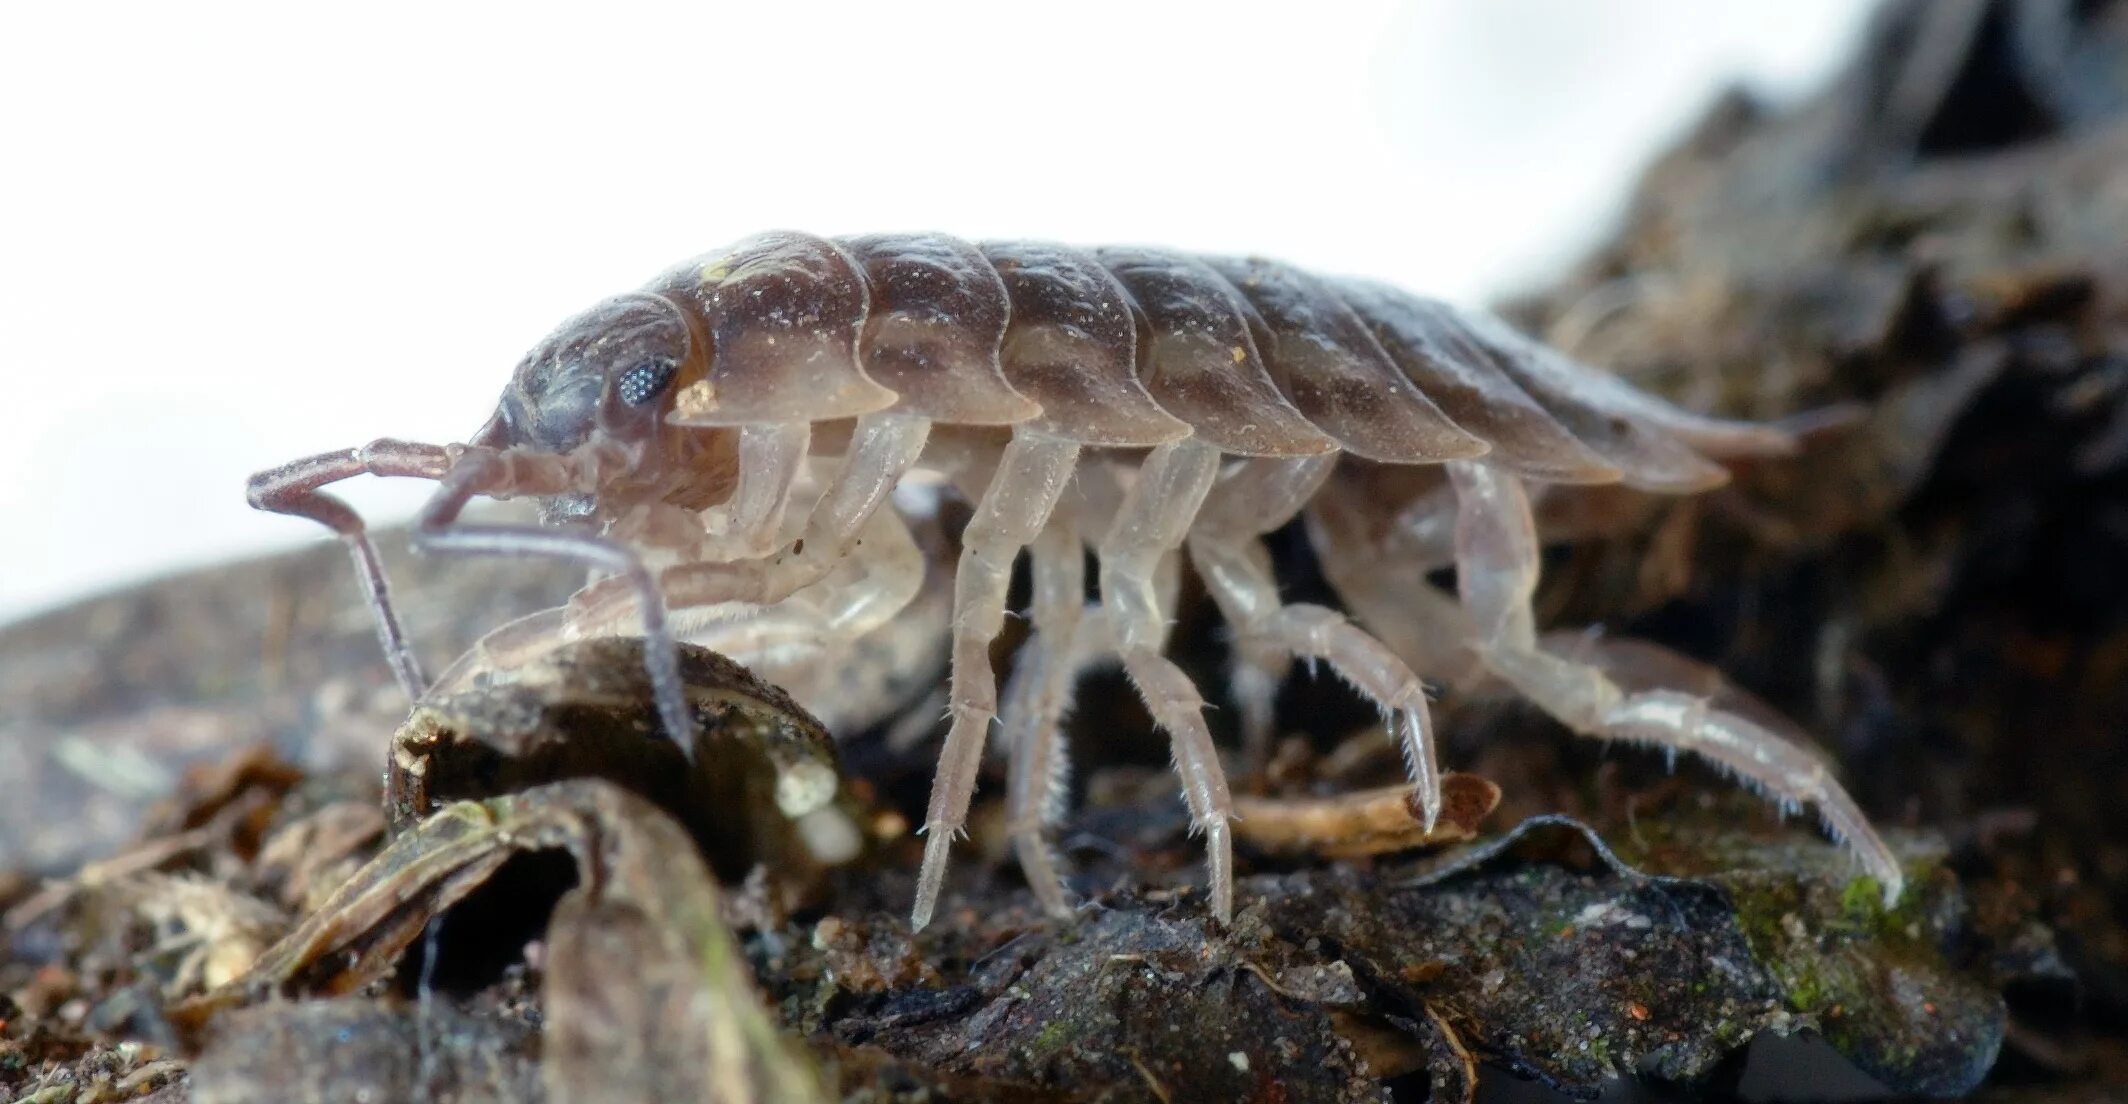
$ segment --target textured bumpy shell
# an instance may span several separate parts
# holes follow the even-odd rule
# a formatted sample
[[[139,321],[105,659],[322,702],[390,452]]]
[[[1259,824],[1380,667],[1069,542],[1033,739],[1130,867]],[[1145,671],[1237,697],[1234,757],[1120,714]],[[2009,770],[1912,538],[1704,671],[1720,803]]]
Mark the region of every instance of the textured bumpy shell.
[[[1091,446],[1149,447],[1194,435],[1233,455],[1291,457],[1341,450],[1387,463],[1430,463],[1476,457],[1519,475],[1548,482],[1627,484],[1671,493],[1702,490],[1726,477],[1714,458],[1783,452],[1793,443],[1777,429],[1692,415],[1565,356],[1489,317],[1465,313],[1381,283],[1320,277],[1272,260],[1208,257],[1134,246],[1082,249],[1035,241],[970,244],[937,234],[870,235],[834,240],[777,231],[675,268],[646,289],[678,306],[703,349],[706,373],[684,381],[669,416],[676,423],[715,426],[827,421],[891,408],[953,425],[1017,425]]]

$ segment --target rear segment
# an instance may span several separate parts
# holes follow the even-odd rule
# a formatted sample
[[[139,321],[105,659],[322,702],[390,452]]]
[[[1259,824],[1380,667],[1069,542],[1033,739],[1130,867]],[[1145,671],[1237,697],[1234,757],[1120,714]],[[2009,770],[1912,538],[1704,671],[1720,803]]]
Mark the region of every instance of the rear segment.
[[[1459,313],[1436,301],[1414,300],[1419,310],[1445,330],[1460,333],[1587,446],[1623,473],[1626,484],[1650,491],[1685,494],[1709,490],[1728,481],[1727,470],[1704,457],[1674,431],[1676,426],[1694,418],[1638,391],[1611,374],[1577,362],[1488,315]],[[1749,427],[1749,433],[1785,436],[1765,427]]]
[[[1485,350],[1476,345],[1451,314],[1394,287],[1367,281],[1345,280],[1335,282],[1338,293],[1414,385],[1454,421],[1493,445],[1486,461],[1519,475],[1547,482],[1578,483],[1616,482],[1623,473],[1575,436],[1502,371]]]

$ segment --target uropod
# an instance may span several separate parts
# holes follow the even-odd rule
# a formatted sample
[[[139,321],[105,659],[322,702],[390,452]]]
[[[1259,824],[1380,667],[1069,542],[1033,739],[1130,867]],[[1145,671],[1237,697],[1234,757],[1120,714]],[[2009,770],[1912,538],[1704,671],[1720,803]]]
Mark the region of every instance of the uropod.
[[[324,488],[361,473],[437,481],[410,538],[420,551],[566,559],[596,576],[567,606],[498,630],[476,651],[485,663],[587,637],[639,632],[660,717],[683,748],[691,742],[675,642],[693,639],[741,657],[825,654],[885,625],[919,593],[925,559],[890,498],[904,479],[938,479],[974,505],[954,568],[948,728],[930,800],[914,924],[930,919],[993,722],[1009,745],[1008,825],[1031,886],[1052,914],[1070,911],[1042,835],[1057,813],[1066,753],[1057,734],[1079,670],[1093,661],[1119,662],[1170,742],[1184,800],[1209,853],[1211,908],[1223,920],[1232,914],[1231,799],[1196,685],[1163,653],[1180,562],[1197,571],[1235,638],[1232,690],[1247,738],[1268,736],[1273,687],[1295,658],[1324,662],[1378,706],[1403,753],[1428,828],[1440,809],[1440,773],[1418,657],[1377,637],[1455,642],[1526,699],[1581,734],[1698,754],[1786,807],[1809,806],[1895,900],[1904,883],[1896,860],[1819,756],[1717,701],[1672,689],[1624,689],[1600,666],[1545,646],[1530,610],[1540,551],[1529,486],[1618,483],[1661,494],[1703,492],[1728,478],[1719,461],[1793,451],[1786,431],[1689,413],[1537,342],[1502,322],[1378,283],[1316,275],[1279,262],[1145,248],[964,241],[936,233],[822,237],[775,231],[681,265],[566,322],[520,362],[492,418],[463,445],[383,440],[295,461],[252,477],[252,505],[326,523],[350,545],[393,670],[411,696],[429,690],[361,517]],[[1299,517],[1351,613],[1283,600],[1261,538]],[[1011,570],[1024,551],[1032,563],[1031,633],[1002,700],[988,649],[1002,625]],[[538,525],[461,522],[473,496],[537,499]],[[1454,599],[1422,583],[1377,585],[1392,562],[1401,570],[1455,567]],[[1402,499],[1377,493],[1384,472],[1432,470],[1438,486]],[[1098,562],[1098,601],[1087,603],[1085,552]]]

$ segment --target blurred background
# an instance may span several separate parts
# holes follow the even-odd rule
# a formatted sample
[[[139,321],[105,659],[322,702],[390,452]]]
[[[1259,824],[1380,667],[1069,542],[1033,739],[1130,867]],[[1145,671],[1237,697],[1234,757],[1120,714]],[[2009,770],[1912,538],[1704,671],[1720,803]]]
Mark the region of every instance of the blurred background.
[[[0,222],[0,527],[0,621],[167,570],[321,538],[316,526],[247,509],[242,480],[260,467],[385,435],[450,441],[477,429],[521,352],[564,316],[695,254],[765,227],[830,233],[907,229],[1266,253],[1327,271],[1373,274],[1458,301],[1480,302],[1544,278],[1599,236],[1641,164],[1732,83],[1787,101],[1822,81],[1862,28],[1865,0],[1434,0],[1252,4],[1078,3],[1068,24],[1031,5],[620,4],[568,11],[533,5],[17,5],[0,19],[0,139],[9,216]],[[366,482],[348,495],[383,518],[406,513],[423,488]]]

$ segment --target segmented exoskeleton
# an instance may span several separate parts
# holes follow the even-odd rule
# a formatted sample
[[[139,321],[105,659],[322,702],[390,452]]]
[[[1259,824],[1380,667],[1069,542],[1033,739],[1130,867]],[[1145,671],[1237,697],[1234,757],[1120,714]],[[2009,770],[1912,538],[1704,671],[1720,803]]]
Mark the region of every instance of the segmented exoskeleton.
[[[1819,757],[1732,710],[1675,690],[1625,691],[1599,666],[1544,647],[1530,613],[1540,546],[1525,485],[1623,483],[1659,493],[1701,492],[1727,478],[1715,460],[1790,452],[1795,442],[1777,428],[1692,415],[1553,351],[1498,322],[1372,282],[1320,277],[1274,261],[1021,242],[968,243],[932,234],[824,238],[772,232],[679,267],[568,322],[524,358],[492,419],[464,446],[385,441],[297,461],[253,478],[252,504],[325,522],[351,544],[392,666],[411,695],[427,689],[359,516],[320,488],[361,472],[439,481],[413,530],[417,549],[572,559],[604,576],[559,610],[495,634],[478,662],[572,638],[642,630],[663,721],[684,745],[690,728],[673,660],[675,637],[697,638],[742,655],[817,652],[879,628],[917,593],[923,563],[888,494],[914,472],[936,473],[974,502],[954,577],[949,728],[933,790],[914,923],[931,917],[951,840],[964,824],[986,733],[1001,712],[988,647],[1002,625],[1010,570],[1023,549],[1032,554],[1034,636],[1020,655],[1001,719],[1011,755],[1008,819],[1028,879],[1051,912],[1069,912],[1043,841],[1065,760],[1056,732],[1078,670],[1095,659],[1119,660],[1171,742],[1187,808],[1210,853],[1210,895],[1218,917],[1231,915],[1230,796],[1195,685],[1163,652],[1178,563],[1187,556],[1236,637],[1235,695],[1250,739],[1268,734],[1272,688],[1295,656],[1324,661],[1378,705],[1405,754],[1429,827],[1439,808],[1439,777],[1425,689],[1406,659],[1466,645],[1490,672],[1578,732],[1699,753],[1786,805],[1811,805],[1895,899],[1901,868]],[[1327,573],[1355,613],[1401,647],[1390,647],[1327,607],[1283,603],[1260,538],[1303,513]],[[538,498],[546,525],[462,524],[457,518],[473,495]],[[1446,472],[1435,488],[1382,495],[1412,465]],[[1425,583],[1423,571],[1453,564],[1461,607]],[[1084,552],[1090,543],[1099,562],[1099,602],[1085,605]]]

